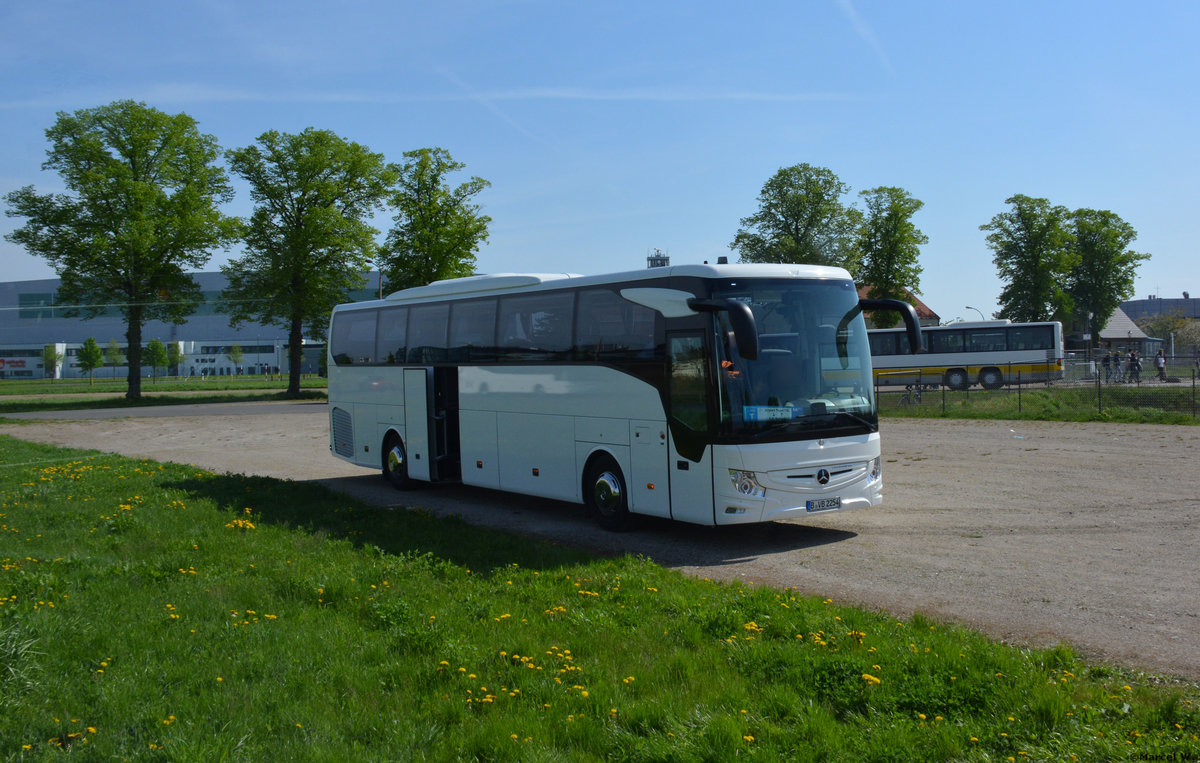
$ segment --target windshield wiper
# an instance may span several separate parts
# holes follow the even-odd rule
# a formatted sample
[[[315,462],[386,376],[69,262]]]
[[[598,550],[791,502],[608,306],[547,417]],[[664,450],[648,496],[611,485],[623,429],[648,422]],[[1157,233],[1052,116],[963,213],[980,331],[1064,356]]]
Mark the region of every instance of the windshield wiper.
[[[858,414],[848,411],[837,411],[830,414],[836,417],[841,416],[848,418],[855,422],[867,427],[869,429],[873,429],[877,427],[877,422],[873,422],[869,419]]]

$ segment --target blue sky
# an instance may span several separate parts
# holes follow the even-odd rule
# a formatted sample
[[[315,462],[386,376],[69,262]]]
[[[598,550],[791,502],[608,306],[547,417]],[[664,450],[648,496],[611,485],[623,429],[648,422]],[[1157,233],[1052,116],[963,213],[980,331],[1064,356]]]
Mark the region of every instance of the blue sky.
[[[661,247],[677,265],[723,256],[765,181],[779,168],[805,162],[832,170],[856,192],[882,185],[902,186],[926,204],[914,221],[930,238],[921,255],[923,299],[946,321],[994,311],[1001,286],[980,226],[1005,209],[1005,199],[1019,192],[1066,206],[1113,210],[1140,232],[1133,248],[1153,255],[1140,269],[1135,296],[1200,294],[1200,261],[1195,252],[1196,181],[1200,174],[1197,33],[1200,4],[1185,2],[907,2],[839,0],[746,3],[537,1],[487,2],[108,2],[43,0],[0,5],[0,194],[31,183],[43,192],[62,190],[56,175],[40,170],[55,114],[131,98],[172,113],[186,111],[226,147],[244,147],[269,128],[293,133],[310,126],[331,130],[399,162],[407,149],[444,147],[473,174],[493,183],[478,199],[494,222],[477,262],[482,272],[600,272],[643,268],[648,250]],[[50,267],[9,242],[0,242],[0,280],[54,277]],[[249,215],[249,195],[241,185],[229,213]],[[10,232],[21,220],[0,217],[0,232]],[[215,270],[229,255],[218,251],[206,269]]]

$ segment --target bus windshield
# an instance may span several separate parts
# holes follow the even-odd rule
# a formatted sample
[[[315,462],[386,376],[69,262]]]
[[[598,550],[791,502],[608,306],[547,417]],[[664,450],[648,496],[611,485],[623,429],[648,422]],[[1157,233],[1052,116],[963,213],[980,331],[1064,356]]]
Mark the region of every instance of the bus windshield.
[[[824,280],[730,281],[714,289],[714,296],[746,303],[753,312],[759,335],[759,355],[753,361],[740,356],[726,312],[716,313],[720,334],[715,357],[718,367],[721,429],[724,436],[740,441],[806,439],[877,431],[877,411],[872,386],[870,356],[864,320],[858,310],[858,297],[853,282]]]

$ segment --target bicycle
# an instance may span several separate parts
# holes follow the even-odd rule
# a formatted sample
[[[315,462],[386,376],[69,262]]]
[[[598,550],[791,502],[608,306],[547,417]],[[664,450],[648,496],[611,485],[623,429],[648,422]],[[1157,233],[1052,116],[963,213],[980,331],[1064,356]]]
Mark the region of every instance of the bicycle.
[[[899,406],[907,406],[921,403],[921,390],[919,385],[910,385],[905,386],[905,391],[901,396],[899,402]]]

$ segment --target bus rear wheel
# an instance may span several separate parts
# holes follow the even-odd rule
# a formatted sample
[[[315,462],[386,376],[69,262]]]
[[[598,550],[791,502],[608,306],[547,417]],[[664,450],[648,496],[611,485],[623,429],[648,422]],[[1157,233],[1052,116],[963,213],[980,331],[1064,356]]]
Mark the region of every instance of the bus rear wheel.
[[[414,487],[414,481],[409,477],[407,469],[407,457],[402,440],[396,433],[392,432],[385,438],[383,446],[382,465],[383,475],[393,487],[399,490],[406,490]]]
[[[635,525],[635,517],[628,511],[628,496],[624,478],[618,465],[611,456],[602,455],[592,461],[585,473],[583,486],[585,503],[591,515],[600,526],[608,531],[621,532],[632,529]]]
[[[981,386],[989,390],[999,389],[1003,384],[1003,376],[999,369],[993,368],[987,368],[982,371],[979,378]]]
[[[952,369],[946,372],[944,379],[944,385],[953,390],[965,390],[968,386],[968,377],[966,371],[962,369]]]

